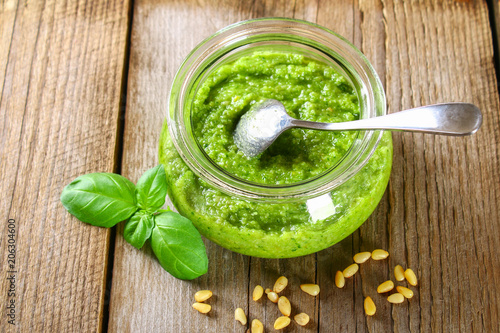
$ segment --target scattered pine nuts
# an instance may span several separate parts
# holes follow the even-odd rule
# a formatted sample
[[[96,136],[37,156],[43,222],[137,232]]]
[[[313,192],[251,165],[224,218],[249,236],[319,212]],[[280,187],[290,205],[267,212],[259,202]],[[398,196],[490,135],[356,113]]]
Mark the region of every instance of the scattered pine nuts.
[[[413,286],[417,286],[417,278],[415,274],[412,270],[408,268],[404,273],[404,275],[409,284]]]
[[[285,289],[285,288],[288,284],[288,279],[284,276],[282,276],[278,278],[274,285],[273,290],[275,293],[279,293]]]
[[[402,303],[404,300],[404,296],[400,293],[395,293],[391,295],[386,299],[391,303],[395,303],[393,304]]]
[[[275,329],[278,330],[282,329],[286,327],[290,324],[291,320],[288,316],[281,316],[275,321],[274,326]]]
[[[394,274],[397,281],[403,281],[405,278],[404,274],[404,270],[402,266],[400,265],[396,265],[394,269]]]
[[[276,281],[272,289],[268,288],[264,289],[261,285],[255,285],[252,296],[254,301],[260,300],[265,292],[270,301],[277,304],[279,310],[283,316],[276,319],[274,326],[275,330],[280,330],[290,325],[291,321],[290,317],[292,310],[291,304],[287,297],[277,295],[287,287],[288,283],[288,279],[284,276],[280,276]],[[354,255],[353,260],[356,262],[350,265],[342,271],[337,271],[335,275],[335,285],[339,288],[345,287],[345,278],[349,278],[355,275],[359,269],[359,264],[365,263],[370,257],[374,260],[379,260],[386,259],[390,254],[386,251],[381,249],[377,249],[372,252],[361,252]],[[202,303],[214,295],[211,290],[200,290],[194,295],[196,302],[192,305],[194,309],[201,313],[206,314],[211,311],[211,304]],[[417,286],[417,277],[413,270],[409,269],[404,270],[401,265],[394,266],[394,275],[397,281],[402,281],[406,279],[409,284],[413,286]],[[387,297],[388,302],[395,304],[403,303],[405,298],[409,299],[413,297],[414,293],[411,289],[401,286],[396,286],[397,292],[392,294]],[[371,297],[367,296],[364,301],[364,309],[367,316],[373,316],[376,312],[376,306]],[[313,296],[317,296],[321,290],[318,284],[302,284],[300,286],[301,290]],[[246,332],[259,333],[264,333],[264,326],[260,320],[254,319],[251,324],[251,328]],[[389,280],[380,284],[377,288],[377,293],[385,293],[394,289],[394,282]],[[299,313],[294,316],[294,320],[298,325],[303,326],[307,325],[311,318],[305,313]],[[235,309],[235,320],[239,321],[245,327],[248,321],[246,314],[242,308]]]
[[[197,292],[196,292],[194,297],[196,302],[203,302],[210,298],[213,294],[212,291],[208,290],[201,290]]]
[[[237,308],[235,311],[235,320],[239,321],[242,325],[246,325],[247,323],[247,318],[245,314],[243,309],[241,308]]]
[[[270,300],[274,303],[277,303],[278,302],[278,298],[279,298],[277,294],[274,292],[272,291],[267,294],[267,295],[269,299]]]
[[[361,264],[367,261],[371,257],[371,253],[369,252],[361,252],[354,255],[353,259],[356,263]]]
[[[320,289],[319,285],[315,284],[304,284],[300,285],[301,290],[312,296],[316,296],[319,294],[320,290]]]
[[[280,296],[278,302],[278,307],[281,313],[285,316],[290,316],[291,312],[291,305],[289,301],[285,296]]]
[[[355,263],[349,266],[343,271],[343,275],[345,278],[349,278],[353,276],[359,269],[359,268],[358,264]]]
[[[258,285],[254,288],[253,293],[253,299],[254,301],[258,301],[263,295],[264,291],[263,287],[259,285]]]
[[[345,285],[345,279],[343,273],[341,271],[337,271],[336,275],[335,276],[335,283],[338,288],[343,288]]]
[[[370,316],[373,316],[376,312],[376,308],[375,304],[371,298],[370,296],[366,297],[364,301],[364,305],[365,313]]]
[[[390,254],[386,251],[381,249],[377,249],[373,251],[371,255],[372,259],[377,260],[379,260],[386,259],[389,255]]]
[[[389,280],[384,282],[377,287],[377,292],[380,293],[385,293],[390,291],[394,288],[394,284],[393,281]]]
[[[408,299],[412,298],[414,294],[412,290],[408,288],[401,286],[397,286],[396,288],[398,292],[402,294],[404,297]]]
[[[264,327],[262,323],[262,322],[257,319],[252,320],[251,331],[253,333],[263,333],[264,331]]]
[[[303,326],[307,325],[310,319],[310,317],[305,313],[300,313],[296,315],[295,314],[294,318],[298,325]]]
[[[195,309],[201,313],[205,314],[209,312],[211,309],[211,305],[205,303],[201,303],[197,302],[192,305],[194,309]]]

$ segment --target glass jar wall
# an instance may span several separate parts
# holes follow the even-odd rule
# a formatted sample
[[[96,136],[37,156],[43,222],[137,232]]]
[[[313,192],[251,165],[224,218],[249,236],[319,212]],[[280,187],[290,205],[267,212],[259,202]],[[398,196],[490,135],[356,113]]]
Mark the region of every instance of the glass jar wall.
[[[174,80],[170,96],[167,118],[160,141],[160,160],[165,166],[169,188],[169,196],[180,213],[191,219],[202,234],[214,242],[231,250],[253,256],[272,258],[293,257],[312,253],[333,245],[353,232],[367,219],[379,202],[386,188],[392,163],[392,145],[390,134],[377,131],[361,131],[350,135],[349,147],[335,163],[309,178],[289,183],[267,184],[247,179],[227,170],[208,155],[197,136],[196,126],[201,120],[194,115],[197,101],[207,82],[225,66],[259,53],[297,55],[309,61],[331,67],[349,83],[357,99],[359,118],[375,117],[386,113],[384,92],[376,73],[363,55],[351,44],[331,31],[308,22],[286,19],[260,19],[238,23],[222,30],[201,43],[184,61]],[[252,96],[259,96],[259,90]]]

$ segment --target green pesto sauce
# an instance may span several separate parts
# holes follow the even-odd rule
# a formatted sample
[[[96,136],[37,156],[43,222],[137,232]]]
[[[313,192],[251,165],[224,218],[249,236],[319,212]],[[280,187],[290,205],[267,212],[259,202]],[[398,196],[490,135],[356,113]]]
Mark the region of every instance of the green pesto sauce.
[[[240,117],[256,102],[269,98],[281,101],[290,115],[298,119],[325,122],[339,122],[359,119],[359,107],[356,93],[348,81],[331,67],[298,54],[282,53],[259,53],[240,58],[234,62],[220,67],[204,81],[196,95],[193,105],[192,121],[194,134],[201,146],[213,161],[232,174],[250,181],[266,184],[287,184],[301,181],[318,175],[333,167],[347,152],[357,134],[356,132],[335,132],[294,129],[285,132],[258,158],[247,158],[236,146],[233,139],[234,129]]]
[[[214,161],[237,176],[256,182],[276,184],[295,182],[315,176],[333,167],[350,146],[356,132],[323,132],[307,130],[296,130],[284,135],[259,158],[249,159],[237,151],[232,140],[232,132],[237,121],[252,103],[266,97],[281,100],[290,114],[301,119],[321,121],[344,121],[358,119],[359,108],[354,92],[345,79],[329,67],[293,54],[260,54],[240,59],[234,63],[222,67],[204,82],[194,102],[193,123],[195,135],[202,146]],[[388,183],[392,162],[392,141],[389,131],[384,134],[378,147],[367,164],[353,177],[318,201],[329,202],[328,214],[311,214],[311,201],[275,204],[249,201],[229,196],[211,187],[190,170],[177,152],[170,138],[165,121],[160,140],[160,161],[165,167],[169,189],[169,196],[180,213],[190,219],[204,236],[222,246],[237,252],[258,257],[275,258],[293,257],[316,252],[337,243],[358,228],[371,214],[380,200]]]

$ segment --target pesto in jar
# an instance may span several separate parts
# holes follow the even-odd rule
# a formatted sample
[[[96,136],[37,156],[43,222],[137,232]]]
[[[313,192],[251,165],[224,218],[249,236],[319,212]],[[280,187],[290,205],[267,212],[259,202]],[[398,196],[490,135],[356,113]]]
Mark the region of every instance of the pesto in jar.
[[[248,158],[238,151],[231,136],[239,118],[254,103],[267,98],[280,100],[290,115],[300,119],[327,122],[349,121],[359,119],[359,106],[356,92],[346,79],[331,67],[298,54],[288,53],[261,53],[239,58],[234,62],[220,66],[203,81],[193,100],[192,115],[193,134],[207,154],[215,163],[237,177],[261,184],[290,184],[320,176],[336,165],[350,148],[358,132],[326,132],[302,129],[288,130],[259,157]],[[338,242],[356,230],[371,214],[380,200],[388,183],[392,162],[392,140],[389,132],[384,133],[378,146],[367,164],[349,180],[329,193],[317,198],[295,202],[270,203],[250,201],[230,196],[212,187],[192,172],[179,155],[170,137],[165,123],[160,141],[160,162],[164,164],[169,186],[169,196],[180,213],[190,219],[204,236],[224,247],[237,252],[258,257],[275,258],[295,257],[319,251]]]

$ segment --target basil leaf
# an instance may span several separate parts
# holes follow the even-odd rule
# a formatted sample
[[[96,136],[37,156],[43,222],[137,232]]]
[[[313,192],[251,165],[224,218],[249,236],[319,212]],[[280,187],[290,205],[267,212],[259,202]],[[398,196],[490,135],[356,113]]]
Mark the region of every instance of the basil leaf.
[[[132,215],[125,225],[124,232],[124,237],[126,241],[135,247],[139,249],[143,246],[145,242],[151,235],[152,230],[154,225],[153,216],[144,210],[140,210],[133,215]]]
[[[153,213],[164,205],[167,192],[167,186],[166,177],[163,165],[160,164],[144,173],[136,184],[137,192],[137,198],[139,207]]]
[[[152,236],[150,240],[153,251],[157,257],[162,267],[176,278],[190,280],[198,277],[206,273],[208,269],[208,260],[204,244],[199,233],[190,220],[174,212],[164,212],[155,216],[155,226],[152,232]]]
[[[106,227],[111,227],[121,221],[128,219],[137,209],[137,202],[134,184],[124,177],[120,175],[109,173],[92,173],[78,177],[63,189],[60,199],[64,207],[73,215],[81,221],[97,226]]]

